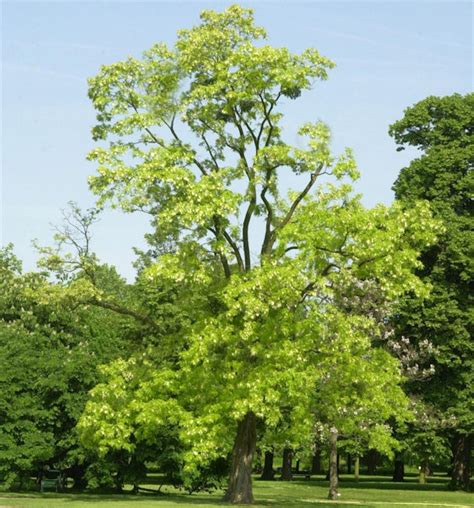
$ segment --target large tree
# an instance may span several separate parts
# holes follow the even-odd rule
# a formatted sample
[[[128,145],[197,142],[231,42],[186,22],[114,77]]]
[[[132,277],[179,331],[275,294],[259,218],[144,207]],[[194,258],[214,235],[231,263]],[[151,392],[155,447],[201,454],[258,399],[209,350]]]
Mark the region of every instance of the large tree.
[[[474,345],[472,341],[472,299],[473,209],[472,202],[474,151],[474,94],[464,95],[455,94],[447,97],[429,97],[406,110],[403,118],[390,126],[390,132],[401,150],[407,147],[415,147],[422,153],[402,170],[394,185],[396,198],[409,203],[421,199],[428,200],[434,213],[444,224],[445,230],[435,245],[423,251],[423,267],[418,274],[433,287],[429,298],[421,300],[413,296],[407,298],[397,317],[398,333],[421,343],[428,340],[433,344],[435,373],[430,379],[411,383],[411,392],[420,395],[434,414],[438,414],[438,427],[451,437],[453,450],[452,486],[469,489],[471,451],[474,429]]]
[[[203,11],[200,25],[179,32],[174,49],[157,43],[139,59],[132,58],[104,67],[90,82],[89,95],[96,109],[98,122],[92,133],[100,145],[89,156],[98,163],[98,173],[89,180],[101,203],[111,202],[126,211],[148,212],[156,229],[151,237],[156,245],[170,245],[153,261],[148,258],[140,276],[152,286],[178,284],[190,323],[173,336],[178,346],[173,356],[164,355],[135,394],[128,412],[139,426],[129,425],[111,440],[104,437],[102,415],[114,417],[106,399],[97,391],[88,405],[81,426],[89,441],[102,448],[122,446],[128,438],[147,439],[166,422],[179,428],[186,473],[192,478],[203,464],[231,453],[231,473],[226,499],[232,502],[252,503],[251,475],[258,423],[271,427],[288,418],[314,441],[314,389],[325,374],[324,359],[354,348],[369,362],[373,321],[368,315],[345,313],[336,302],[344,288],[366,280],[375,282],[388,300],[395,298],[407,289],[423,290],[412,270],[417,264],[418,246],[432,238],[432,223],[427,208],[420,204],[405,212],[400,205],[365,210],[347,182],[358,175],[350,149],[338,158],[331,155],[329,129],[321,122],[304,124],[298,131],[307,146],[298,149],[284,142],[281,106],[298,97],[318,79],[325,79],[333,63],[311,48],[298,54],[264,44],[265,30],[255,26],[251,10],[232,5],[222,13]],[[387,372],[398,378],[395,366],[387,361]],[[285,180],[298,189],[285,193]]]

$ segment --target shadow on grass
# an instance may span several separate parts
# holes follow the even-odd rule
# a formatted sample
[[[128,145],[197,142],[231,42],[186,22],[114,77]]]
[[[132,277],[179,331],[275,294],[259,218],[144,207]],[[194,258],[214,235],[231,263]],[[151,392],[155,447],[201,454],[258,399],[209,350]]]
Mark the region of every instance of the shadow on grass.
[[[21,500],[19,499],[58,500],[64,501],[64,506],[70,503],[77,501],[86,504],[96,504],[100,502],[101,506],[109,503],[126,502],[128,506],[138,506],[142,503],[147,503],[155,501],[157,508],[160,506],[160,500],[164,503],[191,506],[207,505],[224,506],[233,506],[222,501],[222,495],[207,495],[204,497],[197,497],[193,495],[177,494],[172,493],[158,496],[151,494],[130,495],[122,494],[108,495],[100,494],[85,494],[45,493],[43,494],[19,495],[11,496],[10,499]],[[282,496],[278,496],[278,499],[261,499],[257,497],[253,506],[259,507],[260,506],[277,507],[281,506],[290,507],[315,506],[318,508],[346,508],[351,505],[347,503],[342,504],[316,499],[297,499],[290,497]],[[8,502],[9,497],[2,497],[0,494],[0,505],[2,501]],[[355,502],[360,508],[369,507],[372,505],[367,505]]]
[[[424,492],[429,491],[449,491],[447,478],[434,476],[429,478],[427,484],[418,484],[418,478],[414,476],[406,478],[404,482],[393,482],[390,477],[379,476],[361,477],[358,482],[352,477],[341,475],[339,484],[341,488],[348,488],[362,490],[368,489],[387,490],[416,491]],[[322,476],[318,477],[313,476],[311,479],[299,478],[294,478],[291,483],[296,485],[305,486],[311,485],[328,488],[330,483]],[[259,484],[265,483],[257,480]]]

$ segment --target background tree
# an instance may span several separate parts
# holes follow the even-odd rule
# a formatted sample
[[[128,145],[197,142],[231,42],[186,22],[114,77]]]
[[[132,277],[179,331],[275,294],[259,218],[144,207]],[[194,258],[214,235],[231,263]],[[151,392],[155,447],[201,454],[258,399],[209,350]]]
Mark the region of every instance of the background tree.
[[[412,296],[406,299],[397,316],[398,335],[404,335],[419,343],[427,339],[432,342],[435,373],[428,381],[410,383],[411,392],[420,396],[442,415],[441,428],[448,428],[453,450],[452,486],[458,488],[469,489],[471,451],[474,428],[474,346],[472,340],[472,255],[473,251],[472,230],[472,201],[474,150],[474,93],[463,96],[456,94],[446,97],[429,97],[406,110],[403,118],[392,125],[389,130],[401,150],[411,145],[421,151],[421,155],[403,169],[394,185],[396,198],[408,202],[423,199],[428,200],[435,215],[444,223],[445,231],[436,244],[424,250],[422,258],[423,267],[418,274],[433,287],[430,297],[422,301]]]
[[[77,485],[81,484],[87,464],[75,427],[84,406],[88,391],[97,383],[96,366],[121,354],[128,355],[128,343],[121,333],[126,331],[127,325],[123,320],[111,319],[110,313],[101,309],[78,307],[74,293],[51,283],[42,272],[22,273],[20,264],[13,254],[10,246],[0,251],[0,362],[2,366],[0,376],[0,475],[6,486],[26,486],[31,476],[36,474],[46,465],[60,467],[75,479]]]
[[[368,351],[364,343],[367,339],[366,335],[353,340],[351,345],[344,351],[327,358],[326,362],[331,365],[321,365],[326,374],[316,386],[314,411],[317,419],[323,425],[330,451],[329,481],[330,479],[329,499],[338,499],[338,468],[337,464],[338,442],[342,437],[342,446],[353,450],[357,457],[363,448],[376,450],[390,456],[397,447],[397,443],[393,436],[393,428],[387,423],[392,419],[401,422],[408,418],[408,401],[396,379],[400,376],[398,363],[388,352],[378,348]]]
[[[311,434],[312,423],[311,402],[324,355],[336,355],[371,327],[371,317],[337,315],[334,291],[351,278],[376,278],[388,298],[395,298],[409,288],[422,289],[411,272],[417,261],[417,245],[430,240],[432,223],[427,209],[420,205],[407,212],[398,206],[365,211],[348,186],[340,183],[316,190],[316,184],[324,175],[334,181],[357,178],[355,163],[349,150],[337,159],[331,155],[329,129],[322,123],[307,123],[298,130],[307,143],[305,148],[295,148],[283,140],[281,104],[308,90],[316,79],[325,79],[333,63],[311,48],[298,55],[260,43],[266,36],[264,29],[255,26],[251,10],[232,5],[222,13],[203,11],[200,25],[180,32],[173,50],[160,43],[144,53],[142,60],[132,58],[104,67],[90,82],[89,95],[98,113],[93,135],[102,145],[91,152],[90,159],[98,163],[98,173],[89,180],[101,203],[110,202],[128,212],[138,210],[149,213],[156,228],[154,240],[173,244],[173,253],[163,253],[142,270],[149,285],[183,285],[184,305],[192,302],[192,319],[179,336],[185,344],[173,363],[163,362],[134,402],[144,436],[156,423],[179,417],[179,431],[183,446],[184,471],[192,481],[203,465],[231,453],[232,463],[226,499],[232,502],[252,503],[251,472],[257,437],[257,422],[274,427],[282,418],[281,407],[292,407],[291,419]],[[83,418],[83,431],[101,447],[111,446],[100,432],[100,398],[93,398]],[[285,194],[280,178],[289,176],[299,189]],[[359,342],[370,351],[370,342]]]

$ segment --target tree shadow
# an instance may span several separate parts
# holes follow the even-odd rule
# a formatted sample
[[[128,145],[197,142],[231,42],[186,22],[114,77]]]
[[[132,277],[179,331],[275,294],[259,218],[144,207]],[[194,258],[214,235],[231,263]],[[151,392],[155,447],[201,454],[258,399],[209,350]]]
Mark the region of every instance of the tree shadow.
[[[384,490],[418,491],[422,492],[427,491],[449,491],[448,484],[448,479],[445,477],[430,477],[427,484],[419,484],[416,476],[406,477],[405,482],[393,482],[390,477],[377,476],[360,478],[358,482],[352,478],[348,478],[341,475],[339,484],[341,488],[348,488],[360,490],[371,489]],[[292,483],[299,485],[313,485],[321,487],[329,487],[329,482],[322,477],[319,479],[295,479]]]
[[[0,500],[8,503],[8,499],[20,500],[21,499],[56,500],[60,499],[64,501],[64,506],[73,502],[79,502],[92,505],[100,502],[102,505],[120,502],[126,502],[128,506],[138,506],[142,503],[148,503],[155,500],[157,508],[160,506],[160,501],[165,502],[169,504],[193,506],[205,505],[224,506],[233,506],[224,502],[221,495],[207,495],[198,497],[187,494],[182,494],[168,493],[160,495],[150,494],[141,494],[137,495],[127,494],[114,494],[60,493],[31,493],[31,495],[18,495],[7,496],[3,498],[0,495]],[[352,505],[347,502],[343,504],[331,502],[324,502],[324,500],[318,498],[308,499],[303,499],[278,495],[278,499],[260,499],[257,497],[253,506],[257,507],[261,506],[276,507],[284,506],[288,507],[317,506],[317,508],[346,508]],[[368,507],[372,505],[355,502],[359,508]]]

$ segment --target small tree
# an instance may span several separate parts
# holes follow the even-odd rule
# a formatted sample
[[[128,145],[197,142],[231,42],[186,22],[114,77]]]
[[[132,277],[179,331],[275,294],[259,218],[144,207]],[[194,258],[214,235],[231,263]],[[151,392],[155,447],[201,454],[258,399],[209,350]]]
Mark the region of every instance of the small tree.
[[[405,213],[400,206],[365,210],[346,183],[317,188],[316,183],[324,177],[339,181],[358,177],[350,149],[337,159],[330,154],[330,130],[321,122],[304,124],[298,131],[308,145],[298,149],[283,141],[281,104],[297,98],[318,79],[325,79],[333,63],[311,48],[298,55],[262,43],[266,31],[254,25],[252,11],[234,5],[223,12],[203,11],[200,26],[180,31],[174,50],[160,43],[144,53],[142,60],[132,58],[104,67],[90,82],[89,95],[98,113],[92,136],[103,145],[91,152],[90,159],[99,163],[98,172],[89,182],[102,204],[108,201],[128,212],[138,210],[150,214],[155,228],[153,241],[173,245],[172,252],[160,254],[156,262],[150,262],[142,274],[151,287],[165,283],[180,285],[184,295],[182,304],[191,314],[190,326],[182,328],[179,341],[184,346],[171,363],[162,362],[147,388],[136,395],[137,418],[144,433],[169,417],[180,429],[186,475],[192,479],[202,465],[231,452],[232,462],[226,500],[236,503],[252,503],[251,470],[256,444],[257,422],[274,427],[283,417],[282,408],[291,407],[293,420],[312,435],[312,394],[324,371],[319,368],[325,355],[338,355],[371,328],[371,317],[347,316],[336,308],[334,292],[350,279],[376,278],[387,298],[395,298],[408,288],[421,289],[411,270],[417,263],[417,247],[432,238],[432,225],[428,209],[420,205]],[[284,195],[282,181],[289,180],[300,189]],[[98,429],[101,424],[86,412],[84,423]],[[90,437],[107,447],[98,430]],[[369,351],[371,341],[360,342]]]

